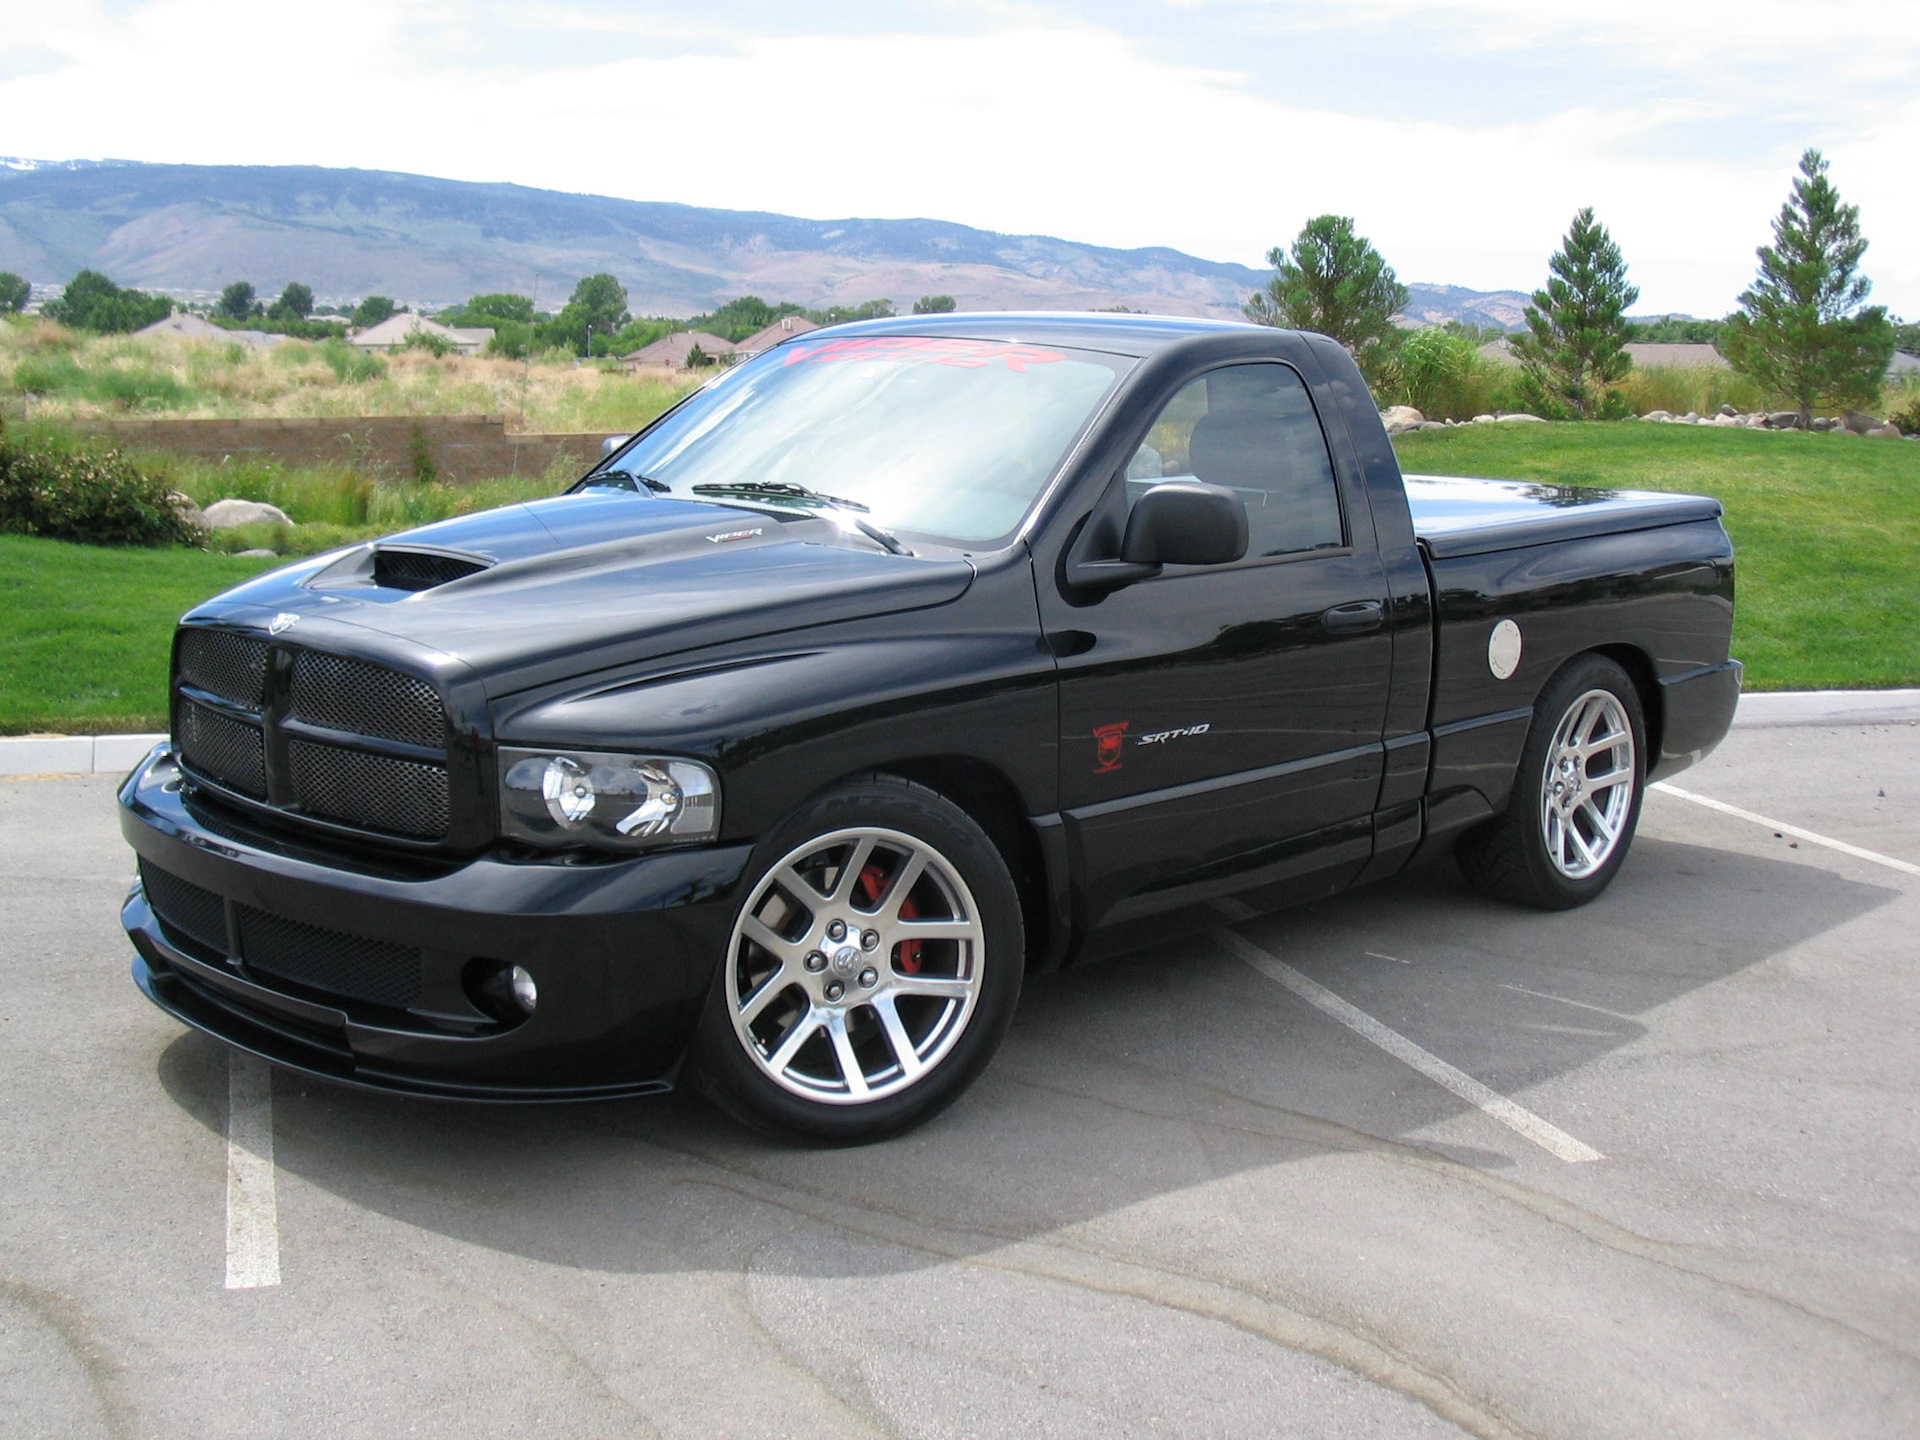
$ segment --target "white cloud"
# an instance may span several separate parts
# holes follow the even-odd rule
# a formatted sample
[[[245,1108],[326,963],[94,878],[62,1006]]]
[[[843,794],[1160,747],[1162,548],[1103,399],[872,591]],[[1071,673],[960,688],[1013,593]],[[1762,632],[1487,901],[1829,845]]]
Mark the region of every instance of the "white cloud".
[[[1592,203],[1626,249],[1647,308],[1721,313],[1752,276],[1752,254],[1788,187],[1792,154],[1757,167],[1640,154],[1671,122],[1716,113],[1685,101],[1623,109],[1569,108],[1536,122],[1477,126],[1371,119],[1359,84],[1352,114],[1295,107],[1251,94],[1237,74],[1165,65],[1123,36],[1095,26],[1011,20],[972,35],[742,38],[709,54],[627,58],[534,70],[462,70],[417,54],[413,27],[459,18],[438,4],[341,0],[323,10],[219,0],[159,0],[118,19],[87,3],[63,9],[30,42],[75,56],[75,67],[0,83],[0,132],[15,153],[234,163],[354,165],[652,199],[819,216],[925,216],[1116,245],[1164,245],[1256,265],[1313,213],[1351,214],[1407,279],[1531,287],[1576,208]],[[1912,106],[1828,147],[1842,195],[1863,205],[1874,262],[1889,262],[1917,219],[1907,169],[1918,116]],[[220,59],[242,35],[249,56],[315,55],[313,79],[274,88],[269,64],[229,66]],[[1871,266],[1881,300],[1920,312],[1920,279],[1909,262]],[[1536,20],[1522,0],[1462,0],[1496,34],[1518,35]],[[1432,11],[1419,0],[1347,0],[1347,11]]]

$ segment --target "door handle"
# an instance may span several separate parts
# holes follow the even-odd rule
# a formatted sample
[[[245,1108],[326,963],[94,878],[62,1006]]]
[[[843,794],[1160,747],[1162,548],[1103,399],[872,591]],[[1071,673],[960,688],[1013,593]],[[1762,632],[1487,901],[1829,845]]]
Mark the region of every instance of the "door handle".
[[[1323,624],[1327,630],[1340,633],[1355,633],[1369,631],[1381,627],[1384,617],[1384,605],[1379,599],[1343,604],[1328,609],[1322,613]]]

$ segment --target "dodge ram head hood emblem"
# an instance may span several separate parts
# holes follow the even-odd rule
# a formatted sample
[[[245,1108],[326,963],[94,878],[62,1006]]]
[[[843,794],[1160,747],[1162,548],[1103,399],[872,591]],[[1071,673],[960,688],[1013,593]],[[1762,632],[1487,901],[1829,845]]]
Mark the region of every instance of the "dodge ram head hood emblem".
[[[296,613],[282,612],[275,615],[270,622],[268,627],[270,635],[279,635],[292,628],[298,623],[300,617]]]

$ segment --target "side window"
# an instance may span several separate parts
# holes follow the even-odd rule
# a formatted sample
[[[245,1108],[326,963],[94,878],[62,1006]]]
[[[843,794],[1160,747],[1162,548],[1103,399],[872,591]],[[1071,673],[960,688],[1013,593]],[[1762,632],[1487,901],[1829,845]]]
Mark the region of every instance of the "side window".
[[[1163,408],[1125,471],[1129,503],[1162,480],[1190,478],[1235,489],[1246,502],[1249,520],[1249,559],[1340,547],[1345,543],[1337,487],[1321,427],[1302,380],[1291,367],[1278,363],[1248,363],[1214,370],[1183,387]]]

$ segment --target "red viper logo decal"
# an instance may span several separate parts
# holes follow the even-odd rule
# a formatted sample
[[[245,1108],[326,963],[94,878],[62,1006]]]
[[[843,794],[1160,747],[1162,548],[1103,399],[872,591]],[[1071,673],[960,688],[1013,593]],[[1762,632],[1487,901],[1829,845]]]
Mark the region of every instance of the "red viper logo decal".
[[[1110,773],[1121,769],[1124,741],[1131,722],[1120,722],[1094,728],[1093,735],[1097,745],[1095,774]]]

